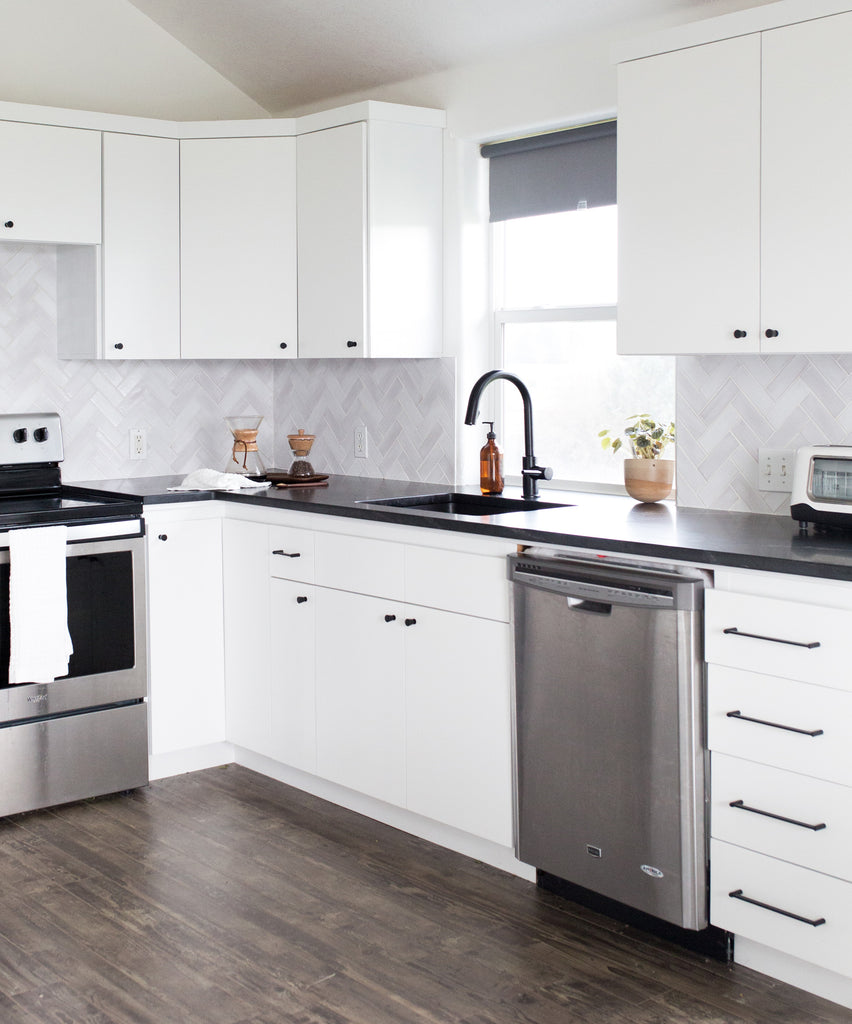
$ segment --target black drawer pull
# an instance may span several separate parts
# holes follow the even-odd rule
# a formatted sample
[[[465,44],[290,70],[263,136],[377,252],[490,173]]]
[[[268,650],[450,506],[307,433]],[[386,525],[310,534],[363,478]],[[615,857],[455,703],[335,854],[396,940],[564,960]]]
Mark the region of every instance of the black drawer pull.
[[[800,827],[814,831],[820,831],[827,827],[825,823],[811,824],[763,810],[745,805],[744,801],[740,799],[729,803],[729,807],[743,810]]]
[[[415,625],[417,621],[415,618],[406,618],[404,621],[405,626],[409,627]]]
[[[727,712],[726,717],[733,718],[795,733],[815,737],[825,734],[822,729],[812,730],[808,730],[759,719],[743,715],[739,710]]]
[[[272,550],[272,554],[275,555],[291,558],[297,558],[301,556],[299,552],[292,553],[283,551],[282,549]]]
[[[384,620],[387,624],[396,620],[396,615],[392,614],[384,614]]]
[[[820,648],[821,642],[811,642],[807,643],[749,633],[741,631],[735,627],[723,628],[723,634],[756,639],[811,649]]]
[[[745,902],[814,927],[817,927],[826,923],[826,918],[810,919],[748,897],[743,894],[743,890],[739,889],[729,893],[729,897]]]
[[[297,603],[302,604],[307,602],[309,597],[305,596],[297,596],[296,601]]]

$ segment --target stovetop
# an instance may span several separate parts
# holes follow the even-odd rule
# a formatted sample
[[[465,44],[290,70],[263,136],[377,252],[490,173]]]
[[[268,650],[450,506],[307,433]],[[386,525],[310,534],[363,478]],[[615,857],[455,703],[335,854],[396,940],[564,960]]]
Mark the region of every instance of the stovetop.
[[[142,501],[124,497],[111,497],[81,488],[63,487],[58,492],[0,497],[0,530],[33,526],[66,523],[93,523],[142,518]]]

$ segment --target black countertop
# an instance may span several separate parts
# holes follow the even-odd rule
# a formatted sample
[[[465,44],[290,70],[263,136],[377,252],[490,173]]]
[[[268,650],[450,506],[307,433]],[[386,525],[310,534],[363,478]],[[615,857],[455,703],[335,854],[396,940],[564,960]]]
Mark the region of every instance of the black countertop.
[[[292,510],[504,538],[518,543],[567,546],[724,566],[737,567],[852,581],[852,533],[839,532],[799,535],[797,524],[790,517],[674,507],[672,503],[640,504],[627,497],[542,489],[542,501],[565,503],[569,507],[472,517],[364,504],[365,499],[461,491],[478,495],[477,488],[332,475],[325,487],[232,492],[172,492],[167,489],[180,483],[182,476],[87,482],[79,485],[108,494],[135,497],[147,505],[170,502],[195,502],[215,499]],[[519,489],[507,488],[505,496],[521,497]]]

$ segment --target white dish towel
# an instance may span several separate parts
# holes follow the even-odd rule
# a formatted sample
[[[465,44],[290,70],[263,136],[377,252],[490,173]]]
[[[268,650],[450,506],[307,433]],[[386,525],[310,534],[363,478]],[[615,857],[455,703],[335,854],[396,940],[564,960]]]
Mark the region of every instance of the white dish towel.
[[[67,526],[58,526],[11,530],[8,534],[10,557],[10,653],[9,680],[11,684],[30,682],[48,682],[66,674],[73,647],[67,624],[68,620],[66,581],[66,550]]]

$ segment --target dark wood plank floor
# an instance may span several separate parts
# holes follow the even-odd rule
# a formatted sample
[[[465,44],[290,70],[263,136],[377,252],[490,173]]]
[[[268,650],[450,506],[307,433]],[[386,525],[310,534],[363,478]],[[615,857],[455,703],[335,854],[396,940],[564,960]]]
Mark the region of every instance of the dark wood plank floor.
[[[101,799],[0,821],[0,1018],[1,1024],[278,1024],[446,1024],[850,1024],[852,1013],[739,967],[728,968],[639,933],[538,890],[532,884],[456,855],[242,769],[231,766],[159,781],[128,796]]]

